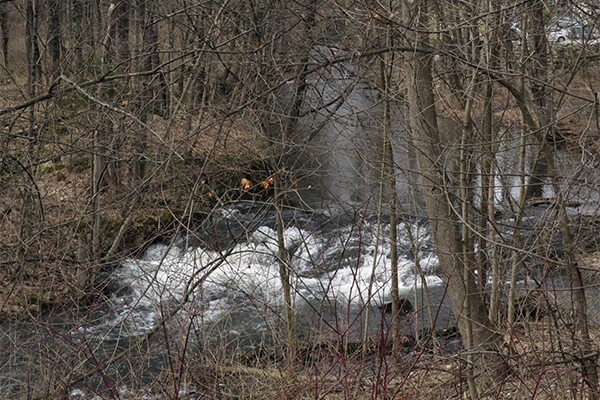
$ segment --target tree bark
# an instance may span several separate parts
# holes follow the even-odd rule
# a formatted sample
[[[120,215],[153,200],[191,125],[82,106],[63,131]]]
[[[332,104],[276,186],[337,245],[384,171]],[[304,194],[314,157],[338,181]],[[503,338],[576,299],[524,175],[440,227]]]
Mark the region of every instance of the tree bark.
[[[546,83],[548,80],[548,50],[546,33],[544,21],[544,11],[546,6],[544,0],[530,0],[530,18],[532,46],[532,53],[530,65],[531,74],[534,79],[529,88],[531,95],[531,100],[539,120],[539,125],[544,137],[543,141],[546,141],[546,135],[552,135],[553,131],[553,103]],[[540,151],[535,158],[531,170],[531,175],[525,198],[542,197],[542,191],[545,179],[548,174],[548,166],[544,155]],[[545,143],[540,143],[541,147]]]
[[[121,71],[128,71],[130,55],[129,41],[130,27],[130,4],[126,1],[120,1],[114,12],[115,16],[114,23],[114,30],[115,44],[114,48],[115,56],[119,63]]]
[[[139,15],[142,31],[142,42],[143,68],[146,70],[151,70],[159,67],[161,63],[158,51],[159,45],[159,39],[157,25],[151,6],[153,2],[146,0],[140,0],[139,5]],[[161,71],[159,74],[147,78],[144,89],[144,103],[143,107],[149,112],[167,119],[170,114],[168,99],[168,88],[166,78]]]
[[[383,145],[384,149],[383,172],[384,182],[387,187],[387,201],[389,206],[390,220],[390,230],[389,237],[390,249],[391,281],[392,315],[392,329],[393,355],[397,354],[402,345],[401,340],[401,331],[399,285],[398,257],[397,240],[398,242],[397,228],[397,209],[398,199],[396,186],[395,169],[390,114],[390,101],[389,94],[392,63],[390,61],[391,54],[387,54],[381,62],[381,78],[383,90],[383,103],[384,108],[383,125]]]
[[[8,16],[8,4],[4,3],[0,5],[0,29],[2,33],[2,51],[4,63],[4,67],[8,69],[8,47],[9,39]]]
[[[19,260],[21,264],[21,272],[25,272],[26,264],[26,255],[31,252],[31,244],[29,242],[34,233],[34,226],[36,218],[35,211],[35,201],[34,190],[35,182],[32,180],[35,175],[35,165],[31,158],[34,152],[38,134],[35,127],[36,117],[34,104],[29,107],[28,114],[29,129],[28,136],[29,138],[28,149],[26,156],[29,160],[26,165],[26,177],[23,178],[28,182],[24,185],[22,196],[22,201],[19,236],[21,244],[18,254]],[[26,50],[28,73],[28,90],[30,98],[36,97],[38,83],[40,78],[40,56],[38,44],[38,25],[37,2],[34,0],[27,0],[26,5]]]
[[[598,393],[599,386],[595,346],[589,331],[589,323],[587,315],[587,304],[583,280],[576,259],[576,250],[571,231],[567,212],[560,182],[554,162],[553,154],[549,144],[543,143],[543,153],[552,181],[557,209],[557,217],[559,229],[562,235],[563,245],[564,261],[570,276],[574,309],[573,311],[575,334],[579,335],[579,340],[575,347],[580,351],[579,359],[582,375],[585,382],[591,389],[588,393],[588,398],[596,400],[600,397]]]
[[[504,277],[500,276],[500,269],[495,225],[495,163],[496,145],[494,115],[493,109],[495,92],[493,81],[490,76],[486,83],[483,116],[482,148],[483,160],[481,167],[482,193],[481,220],[485,223],[480,225],[485,229],[481,234],[487,234],[489,238],[490,251],[489,258],[492,269],[492,287],[489,311],[489,317],[492,325],[497,325],[499,316],[499,304],[502,298]],[[490,1],[488,4],[490,15],[491,36],[488,41],[487,51],[489,60],[489,68],[493,70],[497,68],[499,64],[500,45],[499,34],[501,22],[500,18],[501,14],[499,9],[500,5],[498,1]]]
[[[35,98],[37,91],[37,87],[40,77],[40,54],[38,42],[38,17],[37,0],[27,0],[26,5],[26,48],[28,67],[28,80],[30,98]],[[30,107],[30,113],[33,113],[34,107]]]
[[[101,108],[99,111],[100,119],[94,132],[94,154],[92,176],[92,202],[93,207],[92,230],[92,254],[95,260],[101,259],[101,203],[103,183],[106,169],[106,165],[105,148],[104,144],[106,139],[109,135],[109,131],[112,125],[104,116]],[[107,73],[107,64],[109,63],[110,45],[111,44],[110,37],[114,6],[112,3],[107,12],[107,27],[103,40],[101,64],[101,71],[103,75]],[[98,87],[97,95],[101,100],[104,96],[104,87],[101,83]],[[96,267],[92,273],[91,282],[92,286],[96,275],[100,272]]]
[[[442,160],[443,143],[438,130],[434,97],[430,54],[416,50],[407,55],[408,95],[410,124],[414,137],[419,168],[421,172],[426,205],[440,267],[465,348],[471,354],[477,386],[480,393],[486,390],[497,378],[500,371],[500,359],[497,347],[501,338],[489,325],[486,305],[478,294],[472,270],[462,249],[458,222],[449,199],[449,194],[444,181],[444,166]],[[403,20],[412,28],[407,30],[408,42],[417,49],[428,48],[428,38],[425,27],[428,25],[426,1],[406,3]],[[418,21],[421,25],[413,25]]]
[[[295,314],[293,304],[291,288],[290,264],[291,256],[288,250],[285,246],[284,237],[284,224],[282,215],[283,203],[282,183],[281,174],[279,172],[274,183],[275,197],[276,223],[278,250],[277,258],[278,262],[281,282],[283,291],[284,311],[284,317],[286,344],[286,352],[285,356],[286,360],[291,361],[295,352]]]
[[[48,3],[48,10],[49,14],[48,23],[48,47],[51,63],[51,75],[53,80],[60,76],[60,70],[61,52],[62,42],[60,16],[63,13],[62,0],[50,0]]]

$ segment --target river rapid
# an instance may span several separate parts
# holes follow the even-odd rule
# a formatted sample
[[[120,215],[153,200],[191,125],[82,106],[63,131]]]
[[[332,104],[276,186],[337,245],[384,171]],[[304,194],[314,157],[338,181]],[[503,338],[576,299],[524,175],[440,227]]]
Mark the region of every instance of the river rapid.
[[[255,209],[246,203],[219,211],[216,221],[218,243],[208,244],[205,232],[198,235],[204,245],[190,246],[189,237],[170,244],[157,244],[150,247],[142,258],[128,260],[112,275],[123,287],[115,293],[113,314],[99,325],[86,327],[87,334],[113,339],[125,335],[141,335],[153,329],[164,317],[165,311],[181,302],[185,291],[196,284],[178,317],[192,321],[201,331],[212,331],[218,326],[218,333],[251,347],[264,342],[282,327],[283,298],[278,259],[278,250],[273,211]],[[289,267],[294,307],[302,335],[309,335],[316,330],[331,338],[361,341],[367,312],[374,316],[371,320],[373,330],[380,325],[381,310],[390,300],[390,266],[389,222],[374,217],[353,221],[326,213],[309,214],[304,211],[285,211],[284,245],[290,256]],[[399,225],[399,272],[401,297],[409,300],[417,310],[414,329],[429,327],[423,294],[423,281],[434,294],[436,310],[443,301],[444,284],[436,274],[438,266],[427,222],[414,218]],[[449,309],[437,314],[436,326],[441,329],[454,324]],[[405,229],[410,229],[415,243],[411,243]],[[422,276],[416,268],[416,264],[421,268]],[[234,237],[232,232],[242,232]]]
[[[223,352],[231,357],[272,357],[284,342],[283,297],[277,254],[278,250],[274,210],[247,203],[240,203],[231,207],[216,210],[207,220],[199,223],[190,234],[150,246],[141,258],[125,260],[108,278],[107,300],[79,312],[54,310],[44,314],[34,323],[20,321],[2,324],[1,351],[0,396],[17,398],[30,386],[45,386],[72,368],[72,383],[67,384],[75,399],[81,393],[105,393],[110,381],[117,387],[127,387],[134,382],[151,382],[168,368],[170,352],[199,351],[209,355]],[[357,345],[366,337],[369,342],[387,339],[391,330],[386,305],[391,301],[389,223],[385,217],[368,216],[360,210],[355,213],[310,212],[288,209],[284,213],[284,245],[290,255],[288,267],[291,281],[296,335],[299,341],[308,345],[335,343]],[[404,333],[408,338],[430,328],[424,293],[424,281],[431,295],[436,329],[451,327],[454,322],[441,279],[437,275],[438,264],[427,220],[413,217],[398,225],[400,295],[414,306],[414,312],[404,320]],[[36,372],[41,359],[54,359],[56,378],[47,370]],[[105,364],[101,372],[81,380],[85,372]],[[415,243],[410,242],[406,229],[410,229]],[[422,275],[416,269],[417,259]]]
[[[222,357],[229,362],[235,359],[258,360],[262,357],[273,358],[285,345],[284,305],[278,258],[279,253],[274,210],[249,203],[239,203],[230,207],[218,209],[184,236],[150,246],[142,257],[128,259],[108,276],[107,300],[81,312],[55,312],[40,316],[35,325],[22,322],[1,325],[0,352],[3,367],[0,376],[0,396],[17,399],[31,385],[43,385],[53,381],[52,373],[65,379],[58,371],[72,368],[72,382],[65,385],[71,398],[89,398],[88,393],[107,393],[107,387],[125,389],[134,384],[154,383],[157,377],[173,368],[172,359],[184,360],[192,353]],[[389,218],[361,210],[350,213],[346,210],[308,212],[289,208],[283,211],[283,243],[290,256],[288,265],[296,323],[293,331],[301,346],[330,345],[361,345],[366,337],[368,343],[389,343],[392,322],[387,307],[391,300]],[[425,293],[429,293],[435,330],[453,328],[455,322],[439,272],[439,267],[428,222],[424,218],[407,216],[398,225],[398,245],[400,296],[410,302],[415,309],[403,317],[403,334],[409,338],[422,335],[431,329]],[[537,223],[545,227],[553,215],[546,206],[527,212],[530,217],[523,225],[526,230],[538,232]],[[547,287],[568,287],[568,282],[555,275],[556,282],[546,282]],[[570,218],[576,218],[583,208],[570,208]],[[460,344],[447,342],[449,351],[460,351]],[[56,370],[36,370],[43,365],[56,365]],[[94,367],[101,371],[81,380]]]

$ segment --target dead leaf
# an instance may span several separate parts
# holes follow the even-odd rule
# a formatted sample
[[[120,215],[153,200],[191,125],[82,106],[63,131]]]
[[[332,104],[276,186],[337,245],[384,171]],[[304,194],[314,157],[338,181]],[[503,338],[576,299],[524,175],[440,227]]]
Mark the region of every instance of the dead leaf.
[[[242,186],[245,191],[248,191],[252,186],[251,182],[248,179],[244,178],[241,181]]]

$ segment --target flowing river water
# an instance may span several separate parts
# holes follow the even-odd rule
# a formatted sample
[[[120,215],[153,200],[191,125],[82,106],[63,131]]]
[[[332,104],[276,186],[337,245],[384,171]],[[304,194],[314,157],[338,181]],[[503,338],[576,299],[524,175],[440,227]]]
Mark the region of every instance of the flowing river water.
[[[282,292],[277,256],[278,250],[273,211],[261,216],[260,223],[224,254],[226,250],[213,250],[202,247],[186,248],[182,241],[173,245],[154,245],[140,260],[129,260],[117,272],[118,279],[131,288],[126,295],[117,299],[120,308],[112,319],[92,329],[94,334],[123,333],[113,328],[123,321],[128,325],[128,330],[139,333],[150,329],[162,316],[156,311],[161,305],[180,302],[185,287],[199,271],[205,271],[209,265],[220,264],[195,291],[189,300],[194,309],[194,316],[200,324],[222,324],[239,337],[268,333],[275,326],[281,326]],[[293,301],[300,323],[303,318],[314,321],[316,315],[335,326],[338,334],[348,335],[359,341],[364,328],[358,315],[364,313],[366,307],[379,316],[381,307],[390,302],[390,263],[389,224],[374,218],[355,223],[340,224],[340,219],[316,214],[290,211],[285,213],[288,224],[284,232],[285,247],[291,255],[289,265],[293,290]],[[415,258],[419,259],[426,283],[435,295],[436,306],[440,304],[444,291],[441,279],[436,275],[437,263],[427,222],[414,220],[405,227],[401,224],[399,246],[401,295],[420,309],[425,305],[421,291],[423,284],[421,277],[415,270]],[[245,203],[227,210],[222,222],[222,227],[248,225],[248,219],[255,221],[256,213]],[[443,311],[438,316],[437,327],[446,327],[454,323],[450,313]],[[404,230],[412,229],[418,254],[413,254],[413,246]],[[425,313],[419,313],[421,324],[430,326]]]
[[[35,347],[48,351],[47,346],[54,347],[57,367],[64,368],[68,359],[91,366],[101,363],[133,345],[161,325],[173,309],[182,304],[186,286],[201,281],[161,332],[148,343],[170,343],[175,347],[185,338],[191,348],[200,346],[212,351],[221,348],[251,357],[271,352],[274,345],[280,345],[283,331],[283,301],[277,256],[278,252],[274,211],[242,203],[219,211],[214,223],[212,247],[208,245],[206,227],[199,228],[197,235],[151,246],[141,258],[128,260],[112,273],[110,300],[81,318],[60,313],[45,316],[42,328],[25,324],[4,325],[2,339],[11,353],[6,352],[0,380],[0,391],[8,397],[26,390],[27,382],[35,383],[40,376],[28,377],[31,362],[38,357]],[[371,341],[389,335],[389,323],[385,317],[385,304],[390,302],[390,266],[389,223],[374,217],[354,219],[344,215],[332,215],[327,212],[308,213],[303,211],[285,210],[284,244],[290,253],[290,267],[298,337],[305,342],[361,343],[365,334]],[[438,266],[427,221],[416,218],[399,225],[400,293],[413,304],[416,311],[404,327],[407,337],[429,327],[422,279],[414,268],[418,259],[434,305],[435,325],[437,329],[453,326],[454,322],[441,280],[436,274]],[[152,364],[132,377],[131,362],[117,362],[101,374],[69,387],[76,395],[86,388],[106,386],[106,378],[113,382],[145,379],[149,381],[165,367],[166,348],[162,348],[146,361]],[[411,229],[415,243],[410,243],[405,229]]]

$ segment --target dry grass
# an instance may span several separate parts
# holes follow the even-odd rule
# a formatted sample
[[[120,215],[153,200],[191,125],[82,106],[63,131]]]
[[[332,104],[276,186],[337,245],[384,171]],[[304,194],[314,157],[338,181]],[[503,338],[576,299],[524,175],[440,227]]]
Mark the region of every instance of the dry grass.
[[[394,362],[389,354],[382,357],[344,360],[332,356],[309,368],[300,365],[258,368],[241,366],[191,367],[190,380],[198,393],[202,393],[211,398],[264,399],[387,399],[462,399],[468,391],[464,355],[458,354],[423,353],[416,350]],[[505,355],[507,373],[496,381],[495,385],[489,387],[486,398],[497,399],[532,398],[549,399],[562,399],[585,398],[586,386],[581,377],[580,364],[575,356],[576,350],[568,333],[560,334],[540,323],[516,327],[513,331],[513,352]],[[562,351],[551,351],[558,343],[562,343]]]

